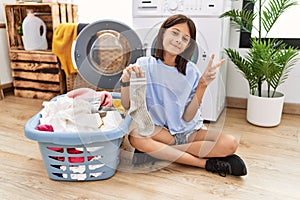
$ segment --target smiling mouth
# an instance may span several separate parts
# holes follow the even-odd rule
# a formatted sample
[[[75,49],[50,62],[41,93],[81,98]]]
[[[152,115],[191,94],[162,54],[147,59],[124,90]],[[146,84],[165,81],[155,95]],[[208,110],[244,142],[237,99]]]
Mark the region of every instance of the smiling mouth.
[[[176,46],[178,45],[171,44],[171,46],[179,50],[180,50],[180,47]]]

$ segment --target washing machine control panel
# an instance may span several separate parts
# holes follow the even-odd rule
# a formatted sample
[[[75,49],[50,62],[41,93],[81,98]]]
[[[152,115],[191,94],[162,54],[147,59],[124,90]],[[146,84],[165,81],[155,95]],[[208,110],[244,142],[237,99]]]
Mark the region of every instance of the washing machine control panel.
[[[217,15],[223,13],[222,4],[223,1],[217,0],[164,0],[163,11],[163,13],[168,15],[169,14],[183,13],[187,13],[192,16],[203,15]]]
[[[224,0],[133,0],[133,17],[141,17],[156,16],[158,17],[163,16],[167,16],[180,13],[195,17],[200,16],[218,16],[224,12]]]

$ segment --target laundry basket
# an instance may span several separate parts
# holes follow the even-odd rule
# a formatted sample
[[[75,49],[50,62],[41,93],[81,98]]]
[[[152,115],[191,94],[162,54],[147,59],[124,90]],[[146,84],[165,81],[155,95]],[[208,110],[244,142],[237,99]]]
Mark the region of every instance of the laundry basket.
[[[39,131],[35,129],[39,124],[39,120],[41,116],[40,112],[27,121],[24,127],[25,135],[30,139],[37,141],[39,144],[40,150],[49,178],[56,180],[71,181],[85,181],[107,179],[114,175],[119,162],[119,155],[121,142],[123,137],[127,132],[131,123],[131,119],[129,115],[127,115],[119,128],[107,131],[79,133],[72,132],[68,133],[64,132],[55,132]],[[112,93],[113,99],[120,98],[120,93]],[[55,101],[58,97],[51,100]]]

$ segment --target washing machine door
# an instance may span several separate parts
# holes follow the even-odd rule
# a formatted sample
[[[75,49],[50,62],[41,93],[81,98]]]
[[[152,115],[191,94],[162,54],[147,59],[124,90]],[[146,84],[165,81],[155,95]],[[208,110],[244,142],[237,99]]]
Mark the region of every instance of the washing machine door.
[[[136,32],[123,23],[111,20],[100,20],[86,26],[79,34],[76,40],[74,51],[74,60],[80,75],[83,79],[95,87],[109,90],[119,88],[119,81],[123,71],[130,63],[134,63],[138,57],[143,56],[142,44]]]

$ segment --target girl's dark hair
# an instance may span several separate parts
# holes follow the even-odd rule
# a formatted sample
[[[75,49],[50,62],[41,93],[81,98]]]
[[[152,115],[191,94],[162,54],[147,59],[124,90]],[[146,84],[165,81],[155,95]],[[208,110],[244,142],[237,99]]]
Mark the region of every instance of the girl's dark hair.
[[[171,16],[164,21],[160,28],[157,38],[155,49],[155,57],[160,59],[164,62],[163,35],[165,31],[165,30],[177,24],[180,24],[185,23],[188,25],[190,33],[190,41],[187,47],[181,54],[177,55],[175,62],[176,62],[176,67],[179,72],[185,75],[186,73],[186,66],[187,62],[191,59],[192,55],[193,55],[196,44],[195,39],[196,41],[196,28],[194,22],[188,17],[184,15],[180,14],[176,14]]]

